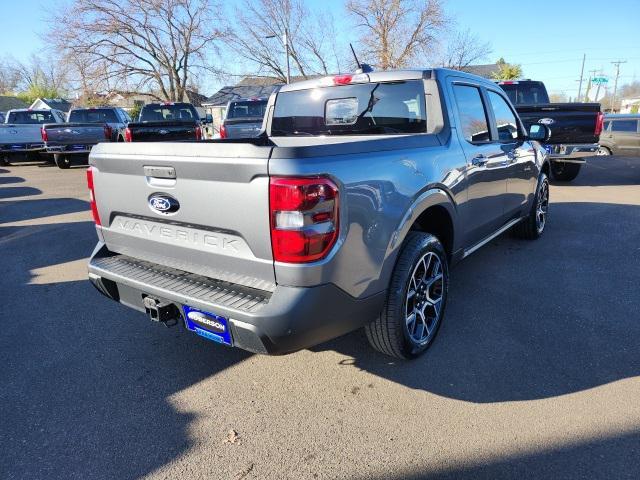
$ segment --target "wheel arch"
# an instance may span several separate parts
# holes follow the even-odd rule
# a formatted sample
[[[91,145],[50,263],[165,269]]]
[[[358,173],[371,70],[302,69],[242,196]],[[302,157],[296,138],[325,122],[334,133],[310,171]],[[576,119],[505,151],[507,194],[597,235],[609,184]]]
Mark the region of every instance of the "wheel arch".
[[[445,190],[440,188],[434,188],[426,191],[419,196],[407,211],[393,235],[388,246],[387,254],[381,272],[381,278],[390,279],[400,251],[410,231],[419,231],[435,235],[442,242],[450,262],[454,261],[459,258],[459,249],[457,245],[457,209],[453,200]]]

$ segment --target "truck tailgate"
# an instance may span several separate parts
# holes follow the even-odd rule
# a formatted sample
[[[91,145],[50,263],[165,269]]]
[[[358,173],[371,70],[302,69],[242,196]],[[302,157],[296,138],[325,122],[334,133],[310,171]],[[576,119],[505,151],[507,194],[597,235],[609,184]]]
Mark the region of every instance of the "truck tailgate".
[[[94,185],[103,238],[110,251],[212,278],[269,291],[275,290],[275,282],[270,237],[268,197],[269,193],[268,162],[272,147],[212,142],[172,143],[139,143],[99,143],[91,152],[90,163],[94,168]],[[177,200],[178,207],[175,212],[166,215],[151,207],[150,198],[154,193]]]
[[[599,136],[595,135],[595,130],[597,118],[601,106],[597,103],[553,103],[549,104],[527,105],[526,104],[516,105],[516,109],[527,129],[532,124],[537,123],[541,120],[550,127],[552,134],[549,144],[589,144],[598,142]]]
[[[64,145],[79,144],[83,145],[106,141],[104,129],[106,124],[86,123],[67,123],[65,124],[47,124],[42,127],[46,129],[49,144],[60,144]]]

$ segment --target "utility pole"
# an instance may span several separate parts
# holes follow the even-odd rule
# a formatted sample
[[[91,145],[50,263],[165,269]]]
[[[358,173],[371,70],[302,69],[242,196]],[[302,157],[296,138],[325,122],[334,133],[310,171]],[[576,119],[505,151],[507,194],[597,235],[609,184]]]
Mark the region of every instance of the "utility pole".
[[[610,108],[612,114],[614,111],[615,102],[615,98],[617,91],[617,86],[619,77],[620,69],[620,64],[627,63],[626,59],[625,61],[617,60],[619,61],[611,62],[611,63],[616,66],[616,75],[614,85],[614,90],[611,99]]]
[[[577,98],[579,102],[580,100],[582,89],[583,77],[585,64],[586,58],[586,54],[583,54],[583,58],[581,71],[579,83],[579,89]]]
[[[585,102],[589,100],[589,94],[591,89],[592,83],[592,79],[596,73],[598,71],[596,70],[593,70],[589,71],[590,75],[588,81],[586,89],[585,96],[584,100]]]
[[[291,83],[290,82],[290,66],[289,51],[288,30],[286,27],[284,33],[283,38],[283,42],[285,49],[286,61],[286,65],[287,71],[286,76],[287,84]]]
[[[290,68],[289,49],[289,45],[288,30],[286,27],[281,39],[282,43],[284,47],[286,59],[286,83],[289,84],[290,82]],[[269,35],[264,38],[270,39],[278,37],[275,35]]]

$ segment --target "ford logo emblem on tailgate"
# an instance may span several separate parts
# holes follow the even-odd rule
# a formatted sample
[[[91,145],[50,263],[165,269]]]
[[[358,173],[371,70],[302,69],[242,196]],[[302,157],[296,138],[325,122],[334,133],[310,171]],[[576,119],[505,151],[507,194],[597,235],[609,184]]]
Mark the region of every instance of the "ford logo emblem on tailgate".
[[[155,193],[149,196],[148,201],[149,207],[155,212],[164,215],[169,215],[174,213],[178,211],[180,207],[178,200],[167,194],[161,193]]]

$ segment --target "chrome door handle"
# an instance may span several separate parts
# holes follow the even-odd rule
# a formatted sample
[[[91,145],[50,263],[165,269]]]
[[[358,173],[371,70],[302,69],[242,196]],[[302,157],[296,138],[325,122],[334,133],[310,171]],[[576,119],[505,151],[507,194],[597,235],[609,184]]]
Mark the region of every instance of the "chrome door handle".
[[[483,154],[476,155],[478,156],[473,157],[471,163],[475,166],[482,166],[486,165],[489,160],[487,156]]]

